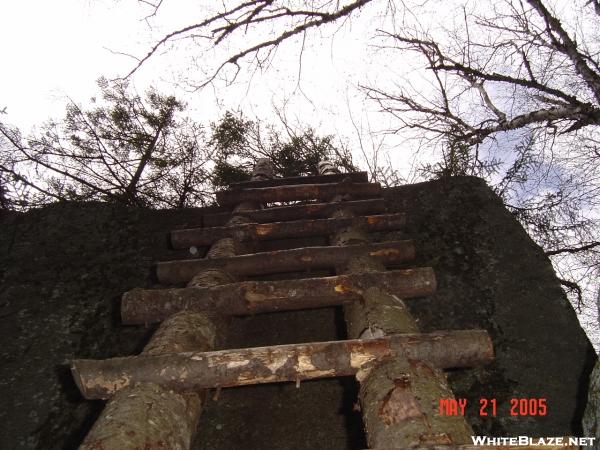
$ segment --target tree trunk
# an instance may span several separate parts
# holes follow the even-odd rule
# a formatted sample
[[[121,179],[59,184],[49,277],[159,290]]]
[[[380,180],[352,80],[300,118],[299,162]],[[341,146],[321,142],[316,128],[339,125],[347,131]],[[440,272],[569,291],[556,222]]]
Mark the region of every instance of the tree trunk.
[[[271,240],[292,237],[324,236],[344,227],[363,228],[368,231],[385,231],[399,229],[406,223],[405,214],[385,214],[347,218],[304,220],[258,224],[254,223],[236,224],[231,226],[208,228],[200,228],[177,230],[171,232],[171,244],[174,249],[180,249],[192,246],[207,246],[220,239],[233,237],[237,242]]]
[[[411,448],[415,443],[424,444],[444,444],[469,442],[473,432],[462,415],[439,415],[439,399],[454,399],[454,395],[449,387],[444,373],[429,361],[421,358],[407,358],[400,354],[399,357],[382,363],[361,380],[360,391],[360,403],[368,441],[370,447],[386,447]]]
[[[418,297],[432,294],[437,286],[432,268],[419,268],[415,269],[383,272],[367,272],[344,276],[312,278],[280,281],[248,281],[205,288],[196,288],[148,290],[135,289],[124,294],[121,305],[121,314],[123,323],[128,324],[153,323],[163,320],[176,312],[184,310],[199,311],[224,315],[247,315],[257,313],[315,308],[340,304],[361,300],[364,292],[373,289],[373,285],[402,297]],[[390,316],[394,316],[393,309],[387,312]]]
[[[110,400],[80,447],[81,450],[131,450],[140,449],[157,450],[166,448],[181,449],[188,449],[202,409],[203,399],[200,393],[177,393],[164,388],[154,383],[139,383],[122,390]],[[184,312],[173,316],[162,324],[143,351],[142,355],[155,357],[164,353],[212,350],[214,343],[215,329],[210,321],[200,313]]]
[[[275,187],[255,188],[242,191],[220,191],[216,193],[217,201],[221,206],[230,206],[244,202],[269,203],[274,202],[297,201],[303,200],[324,199],[335,195],[352,196],[355,198],[369,198],[378,197],[381,192],[381,187],[379,183],[362,183],[343,182],[335,184],[314,184],[281,186]]]
[[[138,450],[189,449],[201,414],[204,393],[200,390],[184,393],[177,393],[151,382],[141,382],[130,385],[113,397],[104,410],[80,448],[84,450]],[[215,319],[199,313],[184,311],[172,316],[162,323],[142,352],[142,358],[193,351],[205,351],[213,349],[217,335]],[[189,284],[199,287],[210,287],[224,282],[229,283],[236,280],[224,271],[206,270],[193,277]],[[208,253],[207,257],[228,257],[235,254],[235,242],[230,239],[224,239],[215,243]],[[264,160],[262,165],[257,164],[256,172],[264,177]],[[230,221],[232,225],[244,220],[233,216]],[[256,205],[250,205],[252,210]]]
[[[144,170],[148,162],[151,158],[161,133],[165,125],[164,123],[161,123],[155,133],[150,143],[144,152],[141,158],[138,166],[135,172],[125,190],[125,195],[131,204],[135,204],[135,200],[137,199],[137,186]]]
[[[368,176],[367,172],[355,172],[353,173],[322,175],[286,177],[282,178],[273,178],[265,180],[247,181],[232,183],[230,186],[230,190],[238,190],[250,188],[258,188],[284,186],[289,185],[312,184],[338,183],[348,179],[350,181],[354,183],[364,183],[368,182]]]
[[[72,372],[82,394],[89,399],[106,398],[112,396],[119,390],[138,383],[155,383],[167,389],[178,391],[194,391],[205,388],[224,387],[328,377],[355,375],[359,372],[364,374],[377,362],[387,358],[403,356],[412,360],[426,361],[434,366],[447,368],[476,366],[490,362],[493,358],[492,344],[486,331],[480,330],[467,330],[420,334],[392,335],[377,339],[323,342],[228,350],[203,353],[177,353],[155,356],[139,356],[108,359],[100,361],[90,360],[75,360],[72,365]]]
[[[473,432],[463,417],[439,418],[437,407],[440,398],[453,398],[443,373],[426,359],[400,354],[393,360],[387,361],[365,373],[359,372],[357,378],[361,384],[359,396],[369,447],[397,446],[404,448],[425,443],[468,443]],[[344,314],[349,338],[375,338],[397,333],[418,333],[419,329],[416,322],[401,299],[384,287],[375,285],[363,292],[363,301],[344,306]],[[381,262],[367,256],[352,258],[337,267],[337,273],[355,274],[367,271],[382,271],[384,267]],[[333,245],[342,246],[369,242],[365,228],[349,226],[332,235],[329,242]],[[341,208],[331,218],[354,218],[354,212]],[[340,197],[332,197],[331,201],[338,201]]]
[[[385,210],[385,203],[384,199],[368,199],[364,200],[359,200],[342,202],[324,203],[315,203],[299,204],[246,211],[244,211],[244,215],[254,222],[259,223],[281,222],[304,219],[327,218],[342,206],[353,211],[357,215],[375,214],[380,213]],[[202,219],[202,223],[204,227],[215,227],[222,226],[228,221],[231,216],[230,212],[206,214]]]
[[[210,267],[220,269],[229,273],[242,276],[253,275],[262,275],[307,270],[331,269],[337,266],[345,266],[350,259],[361,256],[367,256],[381,263],[383,267],[397,265],[413,259],[415,255],[415,250],[413,241],[406,240],[381,243],[338,246],[309,247],[251,254],[228,257],[216,257],[212,259],[199,259],[161,262],[156,264],[156,275],[159,282],[168,284],[187,283],[197,273]]]

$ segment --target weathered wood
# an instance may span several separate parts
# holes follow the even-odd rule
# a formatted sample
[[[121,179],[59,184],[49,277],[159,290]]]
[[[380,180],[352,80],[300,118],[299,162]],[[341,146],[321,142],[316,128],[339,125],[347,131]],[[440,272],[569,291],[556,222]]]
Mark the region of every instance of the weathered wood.
[[[108,403],[81,445],[79,450],[127,450],[142,449],[155,450],[167,448],[188,449],[202,410],[203,398],[199,393],[177,393],[153,383],[138,383],[131,385],[117,393]],[[213,349],[215,332],[213,325],[204,315],[191,312],[183,312],[171,317],[162,324],[142,353],[148,357],[154,357],[163,353],[205,351]]]
[[[155,384],[142,382],[133,384],[122,390],[109,402],[80,448],[86,450],[130,450],[189,449],[193,438],[202,409],[204,393],[200,391],[177,393]],[[214,348],[216,336],[215,318],[191,311],[182,311],[172,316],[162,323],[142,352],[145,356],[191,351],[205,351]],[[205,287],[232,281],[232,277],[225,273],[217,270],[206,270],[197,274],[189,283],[194,286]],[[230,239],[223,239],[212,246],[208,253],[208,257],[220,257],[231,256],[235,251],[235,243]],[[265,179],[272,175],[272,168],[268,160],[264,159],[258,161],[254,169],[253,179]],[[256,209],[256,204],[240,204],[234,210]],[[249,220],[234,215],[230,220],[231,224]]]
[[[258,158],[253,168],[253,173],[250,182],[268,181],[274,178],[274,168],[272,163],[269,158]]]
[[[155,290],[134,289],[124,294],[121,303],[121,315],[123,323],[128,324],[154,323],[163,320],[176,312],[184,310],[205,311],[227,315],[244,315],[285,310],[309,309],[340,304],[360,300],[364,291],[375,285],[401,297],[408,298],[430,295],[435,292],[436,282],[432,268],[418,268],[385,272],[370,272],[341,276],[279,281],[249,281],[206,288],[165,289]]]
[[[102,413],[78,450],[125,450],[146,449],[151,450],[168,449],[185,449],[190,447],[191,436],[196,425],[196,419],[190,416],[190,407],[186,401],[186,396],[173,392],[151,383],[140,383],[117,392],[106,405]],[[201,411],[200,401],[194,411]]]
[[[275,202],[295,201],[319,199],[325,199],[334,195],[340,195],[351,196],[355,198],[370,198],[379,196],[381,193],[381,187],[379,183],[362,183],[342,182],[334,184],[311,184],[287,185],[275,187],[253,188],[244,190],[220,191],[216,193],[217,201],[221,206],[230,206],[244,202],[270,203]]]
[[[439,368],[471,367],[488,363],[494,358],[490,336],[483,330],[465,330],[419,334],[393,335],[377,339],[324,342],[229,350],[199,353],[195,352],[164,355],[115,358],[100,361],[92,360],[75,360],[72,364],[72,373],[81,392],[87,399],[108,398],[119,390],[140,382],[155,383],[167,389],[178,391],[193,391],[198,389],[301,380],[317,378],[354,375],[359,371],[365,371],[375,363],[401,355],[413,360],[425,361]]]
[[[306,220],[266,223],[268,224],[244,223],[222,227],[175,230],[171,232],[171,244],[174,249],[208,245],[220,239],[231,237],[238,241],[279,239],[289,237],[301,237],[325,235],[345,227],[363,228],[369,231],[385,231],[399,229],[406,223],[406,214],[389,214],[362,216],[349,218],[341,218]]]
[[[225,258],[201,259],[194,259],[156,263],[156,274],[158,281],[162,283],[173,284],[188,282],[199,271],[210,268],[219,268],[229,273],[243,276],[279,273],[315,269],[333,268],[339,265],[345,265],[347,261],[355,257],[368,255],[375,260],[381,262],[383,267],[400,264],[413,259],[415,255],[414,241],[406,240],[381,243],[340,246],[307,247],[296,249],[274,251],[235,256]]]
[[[454,395],[449,387],[444,373],[426,360],[407,358],[402,355],[392,360],[386,361],[359,377],[360,383],[359,399],[366,431],[367,442],[374,447],[397,446],[401,448],[407,448],[416,443],[429,444],[468,443],[473,432],[462,415],[441,415],[438,410],[440,398],[454,399]]]
[[[468,443],[473,432],[462,416],[440,416],[435,409],[440,397],[453,397],[444,375],[438,368],[428,365],[428,361],[400,355],[395,360],[387,361],[368,371],[358,373],[357,378],[361,384],[359,399],[369,447],[397,446],[403,448],[425,443]],[[375,285],[363,292],[363,301],[344,306],[344,313],[349,337],[378,337],[396,333],[414,333],[420,330],[404,302],[387,289]],[[330,237],[330,244],[342,246],[369,242],[365,228],[351,226],[339,230]],[[369,257],[356,257],[348,260],[346,264],[337,266],[337,273],[353,274],[369,270],[382,270],[381,262]],[[353,218],[352,210],[341,208],[331,216],[337,218]],[[332,197],[331,201],[337,201],[340,197]]]
[[[342,207],[351,210],[356,215],[363,215],[380,213],[385,211],[385,201],[382,197],[375,199],[370,199],[341,202],[299,204],[246,211],[242,213],[252,221],[257,223],[280,222],[295,220],[306,219],[327,218],[337,210]],[[215,227],[222,226],[228,221],[231,216],[230,212],[208,214],[202,217],[202,223],[204,227]]]
[[[335,166],[332,161],[328,160],[323,160],[318,163],[318,173],[322,175],[329,175],[336,174],[340,173],[338,169]]]
[[[276,178],[266,180],[246,181],[233,183],[228,186],[232,190],[238,190],[250,188],[256,188],[273,187],[289,185],[312,184],[317,184],[338,183],[348,179],[352,182],[357,183],[364,183],[368,182],[368,172],[354,172],[352,173],[321,175],[303,176]]]
[[[376,285],[363,292],[363,302],[348,305],[344,308],[344,312],[349,338],[358,338],[373,335],[379,335],[401,333],[414,333],[419,331],[415,321],[402,300]],[[384,267],[381,261],[368,255],[357,255],[336,266],[337,274],[354,274],[366,271],[383,271]],[[367,231],[363,228],[353,226],[340,229],[330,237],[330,242],[334,245],[341,247],[359,245],[368,245],[369,241]],[[334,213],[334,218],[353,218],[352,211],[342,209]]]
[[[259,158],[254,166],[251,181],[259,181],[268,182],[274,177],[274,169],[271,161],[267,158]],[[229,205],[227,206],[234,206],[234,213],[237,213],[261,208],[263,202],[258,200],[246,199]]]

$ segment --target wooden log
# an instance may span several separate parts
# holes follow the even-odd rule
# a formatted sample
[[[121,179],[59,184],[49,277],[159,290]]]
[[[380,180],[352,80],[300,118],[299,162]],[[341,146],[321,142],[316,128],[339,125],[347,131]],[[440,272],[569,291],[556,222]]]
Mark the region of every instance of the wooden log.
[[[454,399],[454,395],[449,387],[444,373],[429,361],[409,358],[402,356],[384,362],[361,376],[357,376],[360,382],[359,396],[367,440],[370,446],[380,447],[395,446],[406,448],[416,443],[429,444],[463,443],[469,441],[472,431],[462,415],[447,415],[439,414],[439,398]]]
[[[153,383],[135,383],[118,392],[108,403],[81,445],[79,450],[127,450],[142,449],[155,450],[167,448],[189,449],[202,410],[203,398],[197,392],[177,393]],[[210,320],[201,314],[190,312],[183,312],[171,317],[161,325],[141,354],[147,357],[154,357],[164,353],[202,351],[207,351],[213,349],[216,330]]]
[[[369,272],[331,277],[310,278],[295,280],[273,281],[249,281],[206,288],[193,288],[150,290],[134,289],[124,294],[121,303],[121,312],[122,322],[126,324],[140,324],[158,322],[181,310],[204,311],[226,315],[245,315],[285,310],[293,310],[315,308],[334,305],[360,300],[364,291],[375,285],[403,298],[419,297],[434,294],[436,287],[436,281],[432,268],[418,268],[385,272]]]
[[[310,184],[290,185],[274,187],[254,188],[242,190],[224,191],[220,191],[216,193],[217,201],[221,206],[230,206],[244,202],[270,203],[275,202],[295,201],[319,199],[325,199],[333,195],[340,195],[351,196],[355,198],[371,198],[380,196],[381,192],[381,187],[379,183],[362,183],[343,182],[334,184]]]
[[[435,366],[443,368],[472,367],[488,363],[494,358],[490,336],[483,330],[464,330],[421,334],[392,335],[377,339],[323,342],[228,350],[201,353],[193,352],[166,355],[126,357],[103,360],[76,360],[72,362],[72,373],[81,392],[88,399],[108,398],[119,390],[140,382],[148,382],[176,391],[194,391],[198,389],[301,380],[317,378],[355,375],[359,370],[363,370],[384,359],[401,355],[413,360],[426,361]]]
[[[274,178],[274,168],[272,163],[269,158],[258,158],[253,168],[252,176],[250,182],[254,182],[269,181]]]
[[[258,188],[284,186],[289,185],[312,184],[317,184],[338,183],[348,179],[352,182],[357,183],[364,183],[368,182],[368,172],[354,172],[352,173],[322,175],[302,176],[278,178],[274,178],[267,180],[245,181],[230,184],[229,186],[230,190],[238,190],[250,188]]]
[[[357,377],[361,384],[359,399],[369,447],[380,447],[397,446],[404,448],[423,443],[468,443],[473,432],[463,416],[440,416],[435,409],[440,397],[453,397],[443,373],[425,360],[413,361],[405,355],[400,355],[394,360],[387,361],[368,371],[360,372]],[[344,313],[349,337],[377,337],[395,333],[415,333],[420,330],[404,302],[387,289],[375,285],[363,292],[363,301],[344,306]],[[330,243],[336,245],[345,245],[369,242],[365,228],[349,227],[339,230],[331,236]],[[345,265],[337,266],[337,273],[358,273],[368,270],[382,270],[381,263],[373,258],[350,258]],[[331,216],[338,218],[350,218],[355,216],[351,210],[342,208]],[[335,197],[329,200],[340,200]]]
[[[332,161],[328,160],[323,160],[318,162],[318,173],[322,175],[329,175],[336,174],[340,173],[338,169],[335,166]]]
[[[351,210],[356,215],[364,215],[380,213],[385,211],[385,200],[381,198],[376,199],[370,199],[341,202],[299,204],[248,211],[244,211],[243,215],[247,217],[252,221],[257,223],[280,222],[305,219],[327,218],[337,210],[342,207]],[[231,218],[231,213],[227,212],[208,214],[202,217],[202,222],[204,227],[215,227],[222,226]]]
[[[133,384],[122,390],[109,402],[80,448],[84,450],[130,450],[189,449],[191,445],[202,409],[204,393],[200,391],[177,393],[152,383],[142,383]],[[182,311],[170,317],[162,323],[141,354],[150,357],[163,354],[190,351],[206,351],[214,348],[217,333],[215,319],[196,312]],[[233,280],[228,274],[214,270],[206,270],[196,275],[190,283],[195,286],[206,287]],[[233,255],[235,244],[231,239],[223,239],[212,246],[208,253],[208,257],[221,257]],[[268,160],[258,160],[254,170],[253,178],[267,179],[273,173]],[[238,205],[235,210],[256,209],[256,204]],[[239,223],[243,218],[234,216],[230,219],[232,223]]]
[[[349,227],[364,228],[369,231],[383,231],[399,229],[407,222],[405,214],[395,214],[372,215],[357,217],[291,221],[287,222],[277,222],[264,224],[248,223],[222,227],[175,230],[171,232],[171,244],[174,249],[180,249],[195,246],[203,246],[208,245],[220,239],[231,237],[239,242],[251,240],[255,241],[270,240],[291,237],[301,237],[327,235],[342,228]]]
[[[159,282],[169,284],[186,283],[199,271],[210,268],[219,268],[227,272],[242,276],[271,274],[305,270],[334,268],[335,266],[342,265],[352,258],[367,255],[381,263],[383,267],[400,264],[415,258],[415,249],[413,241],[405,240],[372,244],[352,245],[340,247],[334,246],[310,247],[242,255],[223,258],[182,260],[178,261],[160,262],[156,264],[156,274]]]

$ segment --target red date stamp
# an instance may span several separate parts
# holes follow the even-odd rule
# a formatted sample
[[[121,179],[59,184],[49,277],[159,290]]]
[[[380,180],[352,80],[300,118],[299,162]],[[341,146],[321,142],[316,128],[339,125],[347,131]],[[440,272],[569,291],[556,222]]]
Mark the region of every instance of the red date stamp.
[[[509,402],[507,414],[511,416],[546,416],[548,412],[547,401],[545,398],[511,398]],[[444,398],[439,400],[439,414],[447,416],[465,415],[465,411],[468,405],[467,399],[463,398],[456,399],[452,398]],[[498,413],[498,403],[496,398],[479,398],[479,416],[490,416],[495,417]]]

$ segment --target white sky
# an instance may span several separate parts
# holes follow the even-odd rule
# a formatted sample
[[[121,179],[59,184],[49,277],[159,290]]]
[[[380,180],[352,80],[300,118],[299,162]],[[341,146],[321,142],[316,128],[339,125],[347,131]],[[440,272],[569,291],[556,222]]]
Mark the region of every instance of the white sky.
[[[63,114],[66,94],[76,101],[84,101],[97,92],[95,81],[100,75],[112,76],[126,70],[130,65],[126,58],[111,54],[106,48],[118,48],[121,43],[136,41],[136,28],[141,28],[137,20],[138,10],[109,1],[94,1],[62,0],[58,2],[49,2],[41,0],[21,0],[4,4],[0,9],[0,40],[2,44],[3,66],[0,87],[0,105],[7,107],[8,121],[25,129],[50,117],[59,117]]]
[[[122,52],[138,56],[145,55],[151,44],[166,31],[188,24],[192,17],[199,17],[202,12],[201,2],[165,1],[155,21],[151,19],[152,29],[142,20],[148,9],[134,0],[63,0],[57,3],[38,0],[20,0],[0,7],[0,35],[4,65],[0,87],[0,109],[7,107],[7,114],[2,117],[5,122],[20,127],[24,132],[50,118],[62,118],[66,96],[81,104],[99,92],[94,81],[100,76],[115,77],[124,75],[134,66],[135,60],[113,52]],[[349,111],[357,125],[379,129],[387,127],[387,118],[376,113],[375,104],[365,104],[363,95],[356,88],[358,83],[378,79],[381,66],[388,63],[369,47],[367,40],[374,33],[376,8],[366,8],[361,17],[334,34],[334,28],[318,30],[326,37],[334,35],[334,39],[308,40],[303,56],[300,84],[298,58],[300,39],[280,46],[272,69],[249,78],[239,77],[239,82],[226,88],[222,83],[216,83],[214,88],[191,94],[188,88],[174,83],[182,77],[198,79],[198,71],[190,67],[190,57],[198,55],[189,43],[181,43],[148,62],[134,76],[133,81],[138,91],[143,91],[151,83],[162,92],[173,93],[188,102],[190,115],[196,120],[205,124],[215,120],[227,109],[242,109],[246,114],[262,119],[272,120],[274,105],[280,108],[285,104],[290,119],[316,128],[323,133],[356,138]],[[397,166],[406,166],[407,153],[394,152],[393,159]],[[214,55],[214,61],[221,60],[226,55],[222,52]]]

